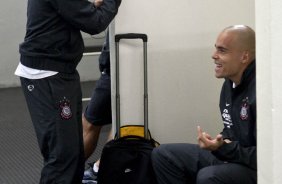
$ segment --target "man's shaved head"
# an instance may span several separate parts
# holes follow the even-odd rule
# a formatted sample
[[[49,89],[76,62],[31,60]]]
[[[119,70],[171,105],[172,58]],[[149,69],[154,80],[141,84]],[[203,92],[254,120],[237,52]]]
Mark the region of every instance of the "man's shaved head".
[[[247,26],[243,25],[234,25],[226,28],[221,32],[224,33],[228,33],[233,34],[233,41],[237,43],[236,45],[242,50],[246,50],[252,53],[252,57],[254,60],[255,56],[255,50],[256,45],[255,40],[255,33],[253,29]]]

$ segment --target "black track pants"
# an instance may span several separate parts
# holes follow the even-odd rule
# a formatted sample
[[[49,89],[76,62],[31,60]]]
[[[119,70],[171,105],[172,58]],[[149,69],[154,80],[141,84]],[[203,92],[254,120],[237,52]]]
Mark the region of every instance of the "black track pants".
[[[35,130],[40,148],[44,160],[44,165],[41,174],[40,184],[77,184],[81,183],[84,169],[84,158],[81,116],[82,114],[82,104],[81,100],[82,96],[81,91],[79,74],[77,72],[72,74],[65,74],[59,73],[53,76],[41,79],[31,80],[32,79],[21,78],[21,82],[22,86]]]
[[[233,163],[225,163],[217,159],[208,151],[201,149],[198,145],[190,144],[164,144],[159,147],[154,149],[152,156],[153,165],[157,178],[159,184],[257,184],[257,173],[256,171],[242,165]]]

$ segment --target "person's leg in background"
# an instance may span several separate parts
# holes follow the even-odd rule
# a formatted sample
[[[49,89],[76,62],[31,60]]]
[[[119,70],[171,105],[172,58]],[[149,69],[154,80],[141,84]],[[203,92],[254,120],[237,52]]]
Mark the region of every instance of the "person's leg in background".
[[[99,139],[100,131],[102,127],[103,126],[96,126],[89,123],[86,119],[82,121],[84,122],[82,123],[87,125],[83,125],[84,129],[83,138],[84,136],[84,144],[85,158],[88,159],[92,154],[94,152],[97,145],[97,143]],[[112,131],[112,127],[108,135],[107,142],[113,139]],[[99,166],[100,160],[97,160],[95,163],[98,168]],[[83,120],[85,117],[83,115]],[[95,144],[90,144],[93,143]]]
[[[82,118],[83,130],[84,147],[85,155],[85,159],[87,160],[95,150],[97,145],[101,129],[104,125],[111,124],[112,120],[111,107],[111,86],[110,77],[107,73],[103,72],[100,78],[97,82],[94,91],[92,95],[91,100],[86,108]],[[98,169],[99,165],[99,159],[93,164],[95,165],[90,164],[90,168],[84,172],[84,176],[82,182],[85,183],[95,183],[97,176]],[[113,139],[112,133],[110,130],[108,138],[108,141]]]
[[[85,158],[88,159],[94,151],[97,145],[101,129],[104,125],[111,124],[112,120],[111,103],[111,88],[110,65],[110,61],[109,38],[109,33],[107,30],[106,36],[106,40],[103,47],[101,54],[99,58],[99,67],[101,74],[100,78],[96,83],[95,88],[91,97],[91,99],[82,117],[83,131],[84,144]],[[99,160],[97,160],[92,167],[92,166],[84,172],[83,183],[94,183],[93,179],[96,180],[99,166]],[[109,132],[108,141],[113,139],[112,132]]]
[[[111,82],[110,77],[107,73],[102,73],[99,79],[96,83],[96,84],[95,88],[91,97],[91,99],[82,116],[83,133],[84,145],[85,158],[88,159],[94,151],[97,145],[101,129],[104,125],[111,124],[112,120],[111,109]],[[111,138],[112,140],[112,136],[108,136]]]
[[[111,88],[110,65],[110,61],[109,38],[109,33],[107,29],[106,37],[106,41],[104,42],[100,57],[99,58],[99,67],[101,74],[99,79],[96,83],[94,90],[92,94],[91,99],[87,106],[83,115],[82,114],[83,133],[84,143],[85,159],[89,158],[96,148],[102,126],[108,124],[112,123],[111,104]]]
[[[100,133],[102,126],[96,126],[92,124],[85,118],[84,113],[82,116],[83,132],[84,148],[85,158],[86,160],[91,156],[95,149],[97,145]]]

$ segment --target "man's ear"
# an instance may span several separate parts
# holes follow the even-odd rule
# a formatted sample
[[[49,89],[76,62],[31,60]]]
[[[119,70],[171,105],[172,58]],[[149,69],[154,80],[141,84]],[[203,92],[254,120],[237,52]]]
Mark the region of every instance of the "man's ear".
[[[241,62],[244,64],[248,63],[250,60],[250,52],[246,50],[247,51],[243,51],[242,55]]]

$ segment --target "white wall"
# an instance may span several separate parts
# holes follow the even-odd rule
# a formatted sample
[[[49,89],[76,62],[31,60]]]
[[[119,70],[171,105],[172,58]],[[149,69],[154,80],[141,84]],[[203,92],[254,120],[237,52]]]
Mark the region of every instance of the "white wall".
[[[162,143],[167,142],[196,142],[196,125],[201,125],[203,129],[212,135],[216,135],[223,127],[221,122],[218,105],[219,99],[219,94],[222,82],[214,77],[214,65],[211,56],[214,49],[214,43],[219,32],[224,28],[230,25],[237,24],[245,24],[254,28],[254,0],[234,0],[226,2],[226,0],[207,0],[203,1],[199,0],[178,0],[174,2],[167,0],[123,0],[120,10],[115,22],[115,33],[138,32],[147,33],[149,37],[148,46],[149,88],[149,124],[154,137]],[[142,98],[137,95],[142,90],[141,77],[139,74],[141,71],[142,46],[141,41],[121,41],[121,62],[125,62],[121,67],[121,83],[122,118],[122,122],[129,123],[142,122],[142,108],[138,103],[142,103]],[[133,55],[132,49],[138,52]],[[132,77],[137,75],[137,79]]]
[[[281,13],[282,3],[280,0],[271,0],[267,1],[261,0],[257,0],[256,5],[257,53],[257,95],[258,133],[258,174],[259,184],[282,184],[282,177],[281,173],[282,169],[282,162],[281,158],[282,152],[282,141],[281,137],[282,127],[281,121],[282,117],[282,96],[281,98],[282,90],[282,77],[281,72],[282,64],[281,60],[282,54],[281,50],[282,46],[282,27],[281,23],[282,19],[282,11]]]
[[[27,0],[11,0],[7,1],[0,1],[0,88],[6,87],[19,86],[19,81],[18,77],[13,74],[18,64],[19,60],[19,54],[18,50],[19,44],[23,41],[25,33],[26,16],[26,12]],[[88,56],[84,57],[78,67],[81,77],[82,81],[92,80],[96,80],[99,76],[98,63],[98,56]]]
[[[25,27],[26,19],[25,20],[26,12],[26,6],[27,0],[16,1],[18,0],[10,0],[8,1],[0,1],[0,87],[4,87],[18,85],[18,78],[14,74],[14,70],[15,70],[19,60],[18,45],[23,39],[25,31]]]

